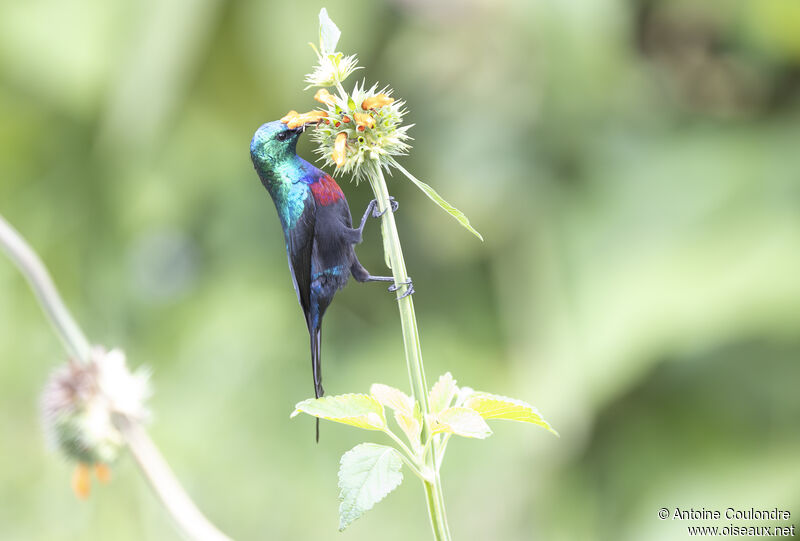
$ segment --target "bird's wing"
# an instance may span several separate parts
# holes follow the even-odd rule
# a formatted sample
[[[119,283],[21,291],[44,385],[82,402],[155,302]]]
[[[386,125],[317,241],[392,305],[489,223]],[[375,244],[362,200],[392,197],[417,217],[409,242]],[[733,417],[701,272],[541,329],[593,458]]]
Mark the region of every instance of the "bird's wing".
[[[312,253],[314,238],[315,218],[316,210],[314,198],[310,194],[305,200],[303,212],[293,227],[288,230],[286,235],[287,249],[289,260],[289,265],[294,285],[298,298],[307,320],[309,315]]]
[[[339,236],[353,245],[361,241],[360,233],[352,229],[352,218],[347,200],[340,187],[330,175],[318,170],[319,174],[315,182],[310,185],[311,190],[316,202],[318,214],[332,219],[327,227],[335,228]]]

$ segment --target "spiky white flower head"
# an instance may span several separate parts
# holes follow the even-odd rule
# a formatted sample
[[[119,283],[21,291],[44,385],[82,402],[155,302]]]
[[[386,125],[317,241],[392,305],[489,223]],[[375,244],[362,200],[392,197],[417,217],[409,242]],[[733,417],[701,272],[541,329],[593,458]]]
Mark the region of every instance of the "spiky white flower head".
[[[113,422],[114,415],[123,415],[138,421],[145,421],[150,416],[144,402],[150,395],[149,372],[142,369],[132,372],[127,368],[124,352],[117,349],[106,352],[102,347],[94,347],[87,363],[71,360],[54,371],[46,383],[41,399],[43,422],[47,438],[69,457],[85,464],[107,464],[116,459],[124,442],[121,434]]]
[[[402,124],[406,111],[404,101],[391,98],[392,90],[387,88],[377,91],[377,84],[366,90],[363,83],[356,85],[346,100],[340,96],[328,95],[318,99],[325,107],[327,115],[311,134],[312,139],[317,145],[316,151],[328,166],[336,166],[335,174],[350,174],[357,183],[366,178],[369,167],[362,167],[368,160],[372,160],[385,168],[396,165],[395,156],[406,154],[410,147],[407,131],[411,126]]]

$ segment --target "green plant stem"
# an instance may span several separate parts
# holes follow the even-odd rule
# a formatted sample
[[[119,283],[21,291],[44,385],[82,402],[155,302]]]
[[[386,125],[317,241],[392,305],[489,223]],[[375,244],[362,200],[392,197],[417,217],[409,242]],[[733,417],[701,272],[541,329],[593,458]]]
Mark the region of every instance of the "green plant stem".
[[[71,315],[58,292],[47,270],[39,257],[16,230],[0,215],[0,245],[8,256],[12,260],[29,283],[41,306],[68,353],[81,362],[88,362],[90,351],[89,342]]]
[[[427,441],[431,433],[429,418],[430,411],[419,337],[412,296],[410,295],[397,301],[399,310],[409,378],[414,399],[419,403],[422,415],[422,428],[421,441]],[[391,212],[388,189],[380,165],[373,159],[369,178],[377,203],[379,212],[383,212],[381,224],[386,254],[396,284],[401,284],[408,281],[408,277],[393,212]],[[437,447],[434,442],[429,452],[423,458],[425,469],[434,473],[433,481],[423,481],[434,538],[438,541],[451,541],[446,515],[440,477],[436,467],[436,459]],[[398,295],[402,295],[409,286],[403,285],[398,291]]]
[[[447,447],[449,441],[452,434],[446,434],[439,445],[439,451],[437,467],[437,471],[439,470],[443,461],[444,457]]]
[[[400,457],[413,473],[424,483],[426,479],[422,472],[418,469],[414,462],[402,453],[400,453]]]
[[[399,446],[401,450],[407,457],[411,459],[415,459],[416,455],[410,450],[400,438],[387,428],[383,431],[387,435]]]
[[[113,421],[124,437],[129,449],[142,474],[150,484],[155,493],[179,528],[189,539],[199,541],[233,541],[219,530],[202,514],[182,487],[169,466],[141,424],[123,415],[115,415]]]

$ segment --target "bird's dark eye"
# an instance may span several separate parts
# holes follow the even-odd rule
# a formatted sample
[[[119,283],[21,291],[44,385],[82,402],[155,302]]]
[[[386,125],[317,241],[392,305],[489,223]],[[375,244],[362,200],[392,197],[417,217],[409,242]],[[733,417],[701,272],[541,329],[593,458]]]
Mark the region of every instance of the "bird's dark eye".
[[[289,132],[284,131],[277,134],[276,138],[280,141],[283,141],[287,139],[289,135]]]

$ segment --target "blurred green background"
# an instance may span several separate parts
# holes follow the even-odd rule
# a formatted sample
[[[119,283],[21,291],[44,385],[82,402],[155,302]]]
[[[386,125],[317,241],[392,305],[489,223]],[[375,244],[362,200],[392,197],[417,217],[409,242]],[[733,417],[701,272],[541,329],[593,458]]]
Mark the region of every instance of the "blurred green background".
[[[659,507],[776,507],[800,514],[800,5],[796,0],[558,0],[250,2],[125,0],[7,0],[0,4],[0,212],[28,238],[52,271],[70,308],[94,342],[124,348],[131,363],[153,368],[152,435],[202,510],[235,539],[429,539],[422,487],[409,473],[405,484],[343,534],[336,533],[338,457],[366,435],[348,427],[323,424],[321,444],[314,445],[312,419],[288,419],[294,403],[312,394],[307,335],[290,279],[276,212],[249,163],[249,140],[260,123],[315,106],[301,79],[314,62],[318,10],[325,5],[343,32],[340,49],[359,55],[366,81],[388,83],[408,102],[416,147],[403,163],[466,213],[487,240],[482,245],[396,174],[389,188],[401,203],[397,218],[415,295],[429,382],[450,369],[461,384],[524,399],[536,405],[561,433],[560,440],[532,426],[496,422],[490,441],[454,441],[442,472],[452,532],[460,540],[683,539],[686,523],[657,520]],[[0,256],[0,540],[163,540],[180,538],[128,457],[116,464],[112,485],[95,487],[88,502],[78,502],[69,489],[71,466],[43,443],[36,404],[44,379],[65,356],[21,276]],[[364,391],[375,381],[408,388],[396,307],[382,286],[350,283],[328,312],[323,337],[325,387],[330,394]],[[379,228],[372,222],[357,253],[368,269],[383,273]],[[368,188],[341,181],[356,215],[371,198]],[[303,140],[299,153],[311,158],[311,145]]]

